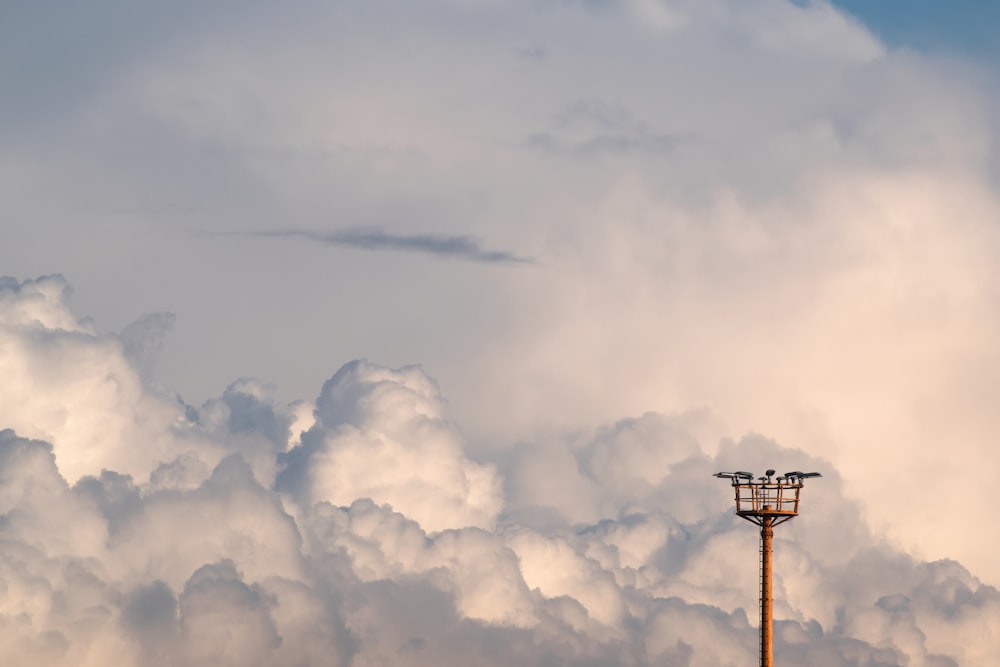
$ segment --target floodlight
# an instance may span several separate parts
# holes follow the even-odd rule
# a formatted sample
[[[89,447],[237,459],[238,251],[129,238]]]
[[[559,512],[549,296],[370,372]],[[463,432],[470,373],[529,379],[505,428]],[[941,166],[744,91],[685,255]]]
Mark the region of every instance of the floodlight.
[[[823,476],[817,472],[806,473],[801,471],[787,472],[775,481],[770,480],[776,470],[768,469],[765,475],[754,481],[752,473],[741,471],[734,473],[716,473],[715,476],[730,479],[735,490],[736,514],[760,527],[761,542],[760,551],[761,572],[760,579],[760,667],[769,667],[773,666],[772,611],[773,602],[772,591],[772,543],[774,527],[790,520],[798,515],[799,501],[804,479]]]

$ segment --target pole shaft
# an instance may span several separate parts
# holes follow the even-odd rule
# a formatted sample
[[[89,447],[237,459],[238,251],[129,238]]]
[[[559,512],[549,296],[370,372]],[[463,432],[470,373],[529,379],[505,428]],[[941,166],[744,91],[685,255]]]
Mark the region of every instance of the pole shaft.
[[[772,549],[773,527],[771,517],[764,517],[761,527],[761,562],[760,621],[760,667],[773,667],[772,614]]]

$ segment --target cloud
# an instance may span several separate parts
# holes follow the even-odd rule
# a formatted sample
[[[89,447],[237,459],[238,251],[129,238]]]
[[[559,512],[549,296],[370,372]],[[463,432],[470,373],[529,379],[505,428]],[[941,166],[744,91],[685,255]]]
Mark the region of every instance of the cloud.
[[[124,328],[118,335],[123,344],[125,356],[139,369],[143,376],[151,377],[156,356],[161,350],[167,335],[172,327],[176,318],[173,313],[153,313],[144,315]]]
[[[548,49],[543,46],[534,46],[530,47],[522,47],[515,49],[515,53],[521,58],[533,60],[543,60],[549,56]]]
[[[531,134],[526,141],[527,146],[555,156],[582,159],[606,156],[626,157],[630,154],[666,158],[674,155],[688,137],[660,132],[646,123],[633,118],[631,113],[620,104],[598,99],[578,100],[558,116],[551,130]]]
[[[249,233],[254,236],[274,238],[300,238],[321,244],[353,249],[376,251],[394,251],[411,252],[489,264],[521,264],[534,263],[533,259],[505,251],[483,249],[475,238],[468,236],[455,236],[428,234],[394,234],[375,227],[348,229],[330,232],[319,232],[299,230],[280,230]]]
[[[977,490],[990,488],[996,464],[997,317],[996,93],[964,64],[887,47],[829,3],[775,0],[492,2],[378,0],[366,3],[241,3],[209,15],[194,6],[144,32],[145,10],[132,9],[109,45],[94,41],[116,23],[109,4],[89,11],[86,35],[59,52],[64,39],[33,9],[2,48],[87,54],[72,77],[46,77],[42,88],[22,89],[61,59],[18,59],[11,94],[18,112],[0,163],[9,240],[0,246],[4,269],[28,277],[59,268],[74,277],[76,310],[64,278],[0,279],[0,429],[0,556],[0,658],[11,664],[334,664],[715,665],[748,662],[756,654],[756,531],[732,515],[730,489],[709,476],[718,469],[820,469],[826,476],[807,487],[803,515],[777,533],[777,658],[817,665],[986,665],[997,652],[996,518]],[[405,221],[408,227],[309,231],[274,228],[285,221]],[[330,247],[417,252],[466,262],[402,262],[390,252],[328,253]],[[517,265],[544,258],[543,271],[482,271],[482,263]],[[149,311],[175,311],[181,326],[153,364],[172,320]],[[225,244],[180,229],[229,230]]]
[[[302,444],[287,454],[285,471],[278,481],[278,488],[290,492],[308,505],[323,501],[346,506],[358,498],[370,498],[380,504],[387,504],[420,522],[429,531],[468,526],[491,528],[501,507],[500,484],[492,467],[475,463],[464,456],[460,437],[453,425],[444,420],[442,400],[433,381],[417,367],[389,370],[358,360],[342,367],[324,386],[316,404],[316,424],[302,435]]]
[[[6,592],[0,608],[0,656],[17,664],[228,665],[428,665],[456,659],[471,664],[722,664],[750,660],[756,651],[757,531],[732,515],[730,489],[710,473],[735,466],[821,469],[826,476],[805,487],[802,516],[776,532],[776,654],[822,667],[875,664],[938,667],[981,663],[998,650],[988,630],[1000,617],[1000,593],[954,561],[922,561],[878,538],[832,463],[754,434],[734,440],[719,436],[721,417],[705,410],[624,418],[588,432],[553,434],[476,461],[437,384],[419,367],[392,369],[361,360],[347,363],[325,383],[315,402],[283,405],[266,384],[244,378],[198,408],[136,381],[133,390],[102,397],[106,417],[86,464],[70,455],[77,435],[54,424],[77,423],[92,410],[92,383],[113,367],[121,377],[139,377],[117,338],[60,328],[78,320],[64,303],[65,281],[5,281],[0,364],[35,369],[12,376],[12,396],[28,391],[30,380],[44,375],[51,386],[64,386],[57,414],[36,410],[23,427],[48,433],[52,443],[0,431],[0,579]],[[72,350],[40,369],[30,340],[51,339]],[[145,428],[121,429],[121,414]],[[122,449],[143,450],[143,456],[123,456]]]
[[[49,276],[20,284],[6,282],[0,286],[0,300],[6,312],[0,327],[4,363],[9,381],[2,388],[4,424],[23,435],[53,442],[61,472],[72,483],[87,474],[98,475],[104,467],[140,477],[147,477],[175,445],[182,451],[187,445],[168,436],[169,426],[183,414],[182,407],[146,389],[136,368],[131,365],[121,338],[98,335],[88,324],[73,317],[65,304],[69,286],[60,276]],[[136,441],[144,443],[142,448],[133,445]]]

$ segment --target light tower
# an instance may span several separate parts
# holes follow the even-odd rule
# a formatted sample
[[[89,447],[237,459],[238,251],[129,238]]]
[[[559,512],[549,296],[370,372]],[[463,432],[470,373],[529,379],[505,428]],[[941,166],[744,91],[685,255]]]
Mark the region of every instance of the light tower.
[[[806,478],[821,477],[820,473],[788,472],[774,479],[775,470],[769,468],[764,475],[755,480],[752,473],[740,471],[734,473],[720,472],[713,476],[729,479],[735,491],[736,514],[760,527],[761,544],[760,549],[760,667],[773,667],[772,617],[772,548],[773,528],[793,518],[798,515],[800,493]]]

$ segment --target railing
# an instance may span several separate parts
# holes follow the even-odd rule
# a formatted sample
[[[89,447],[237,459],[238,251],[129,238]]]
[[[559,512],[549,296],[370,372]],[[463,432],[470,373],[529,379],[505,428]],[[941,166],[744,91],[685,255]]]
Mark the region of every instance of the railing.
[[[742,515],[788,515],[795,516],[798,512],[799,494],[802,487],[801,483],[771,483],[762,481],[734,484],[736,499],[736,513]]]

